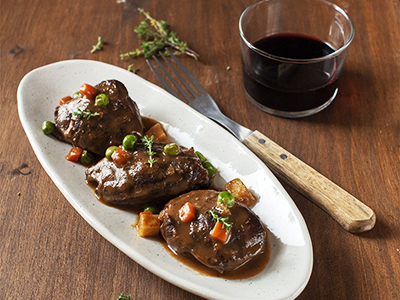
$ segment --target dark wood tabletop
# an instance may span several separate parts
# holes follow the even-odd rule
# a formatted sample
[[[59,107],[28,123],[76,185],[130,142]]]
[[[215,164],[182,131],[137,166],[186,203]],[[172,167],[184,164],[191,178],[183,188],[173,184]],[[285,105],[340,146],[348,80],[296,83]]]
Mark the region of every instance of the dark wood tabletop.
[[[155,276],[124,254],[94,230],[72,207],[47,174],[36,157],[20,122],[17,107],[17,88],[23,76],[33,69],[55,62],[71,59],[86,59],[104,62],[126,69],[133,63],[140,77],[160,85],[142,57],[121,59],[119,54],[138,48],[140,41],[133,29],[144,19],[137,9],[142,7],[155,18],[165,20],[200,56],[199,60],[181,56],[182,60],[213,97],[223,112],[237,122],[251,129],[258,130],[333,181],[374,210],[377,220],[373,230],[357,234],[349,233],[324,211],[283,182],[284,186],[304,217],[312,240],[314,257],[313,271],[308,284],[298,299],[385,299],[400,299],[400,57],[398,52],[400,43],[399,1],[339,0],[334,2],[347,11],[354,23],[355,34],[339,85],[339,95],[328,108],[310,117],[295,119],[280,118],[264,113],[249,102],[243,94],[238,24],[242,12],[253,0],[185,1],[172,0],[168,1],[118,0],[54,1],[0,0],[0,83],[1,88],[0,185],[0,298],[5,299],[101,299],[116,300],[121,293],[130,294],[133,299],[202,299]],[[99,35],[106,41],[103,50],[91,53],[92,45],[96,44]]]

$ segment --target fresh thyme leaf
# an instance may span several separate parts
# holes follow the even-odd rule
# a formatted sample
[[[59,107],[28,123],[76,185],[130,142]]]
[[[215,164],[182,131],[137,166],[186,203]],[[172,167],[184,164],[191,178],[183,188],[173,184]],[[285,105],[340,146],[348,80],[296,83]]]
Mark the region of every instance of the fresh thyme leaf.
[[[223,218],[218,216],[218,213],[214,210],[210,211],[206,211],[206,214],[208,214],[212,216],[213,220],[214,221],[222,223],[222,228],[224,228],[228,231],[230,230],[233,224],[234,223],[229,223],[227,222],[229,218],[230,217]]]
[[[222,228],[225,228],[228,232],[231,228],[233,223],[229,223],[226,221],[230,218],[228,217],[224,218],[220,218],[219,221],[220,222],[223,224]]]
[[[186,54],[196,59],[196,61],[199,55],[188,47],[188,44],[180,39],[175,32],[169,30],[167,22],[162,20],[159,21],[151,17],[149,13],[144,11],[141,7],[137,10],[147,18],[139,24],[134,30],[139,38],[143,39],[143,42],[139,45],[141,47],[126,53],[121,53],[120,57],[122,61],[126,57],[136,57],[142,55],[146,58],[168,47],[175,49],[175,54]]]
[[[131,295],[129,295],[125,296],[122,292],[119,297],[118,296],[117,300],[131,300]]]
[[[73,115],[75,115],[79,117],[81,117],[83,114],[82,110],[79,108],[78,107],[78,111],[74,112],[73,111]]]
[[[151,156],[150,156],[148,161],[146,163],[150,164],[150,167],[152,167],[153,163],[154,163],[158,160],[156,160]]]
[[[80,117],[87,118],[89,121],[90,117],[98,116],[100,114],[96,112],[94,113],[92,113],[88,108],[86,111],[82,111],[79,107],[78,110],[79,111],[73,112],[73,115],[75,115],[79,117],[80,119]]]
[[[206,211],[206,214],[210,214],[212,216],[213,220],[213,221],[217,221],[219,217],[217,212],[213,210],[214,211]]]
[[[104,42],[103,38],[99,36],[98,39],[98,40],[97,44],[92,46],[91,54],[92,53],[96,52],[94,51],[99,51],[103,49]]]
[[[146,137],[145,135],[142,139],[143,144],[144,143],[146,147],[151,148],[151,147],[153,143],[154,137],[153,135],[150,137],[146,135]]]
[[[147,149],[149,150],[144,152],[149,155],[149,158],[147,162],[146,163],[150,164],[150,167],[152,167],[152,166],[157,160],[153,157],[156,153],[152,151],[152,148],[154,137],[153,135],[150,137],[146,135],[142,139],[142,141]]]
[[[143,54],[143,51],[139,49],[135,49],[135,50],[125,53],[121,53],[120,56],[121,60],[122,60],[126,57],[135,57],[139,56]]]
[[[127,70],[130,72],[134,73],[135,75],[139,70],[139,68],[133,68],[134,64],[130,64],[132,65],[129,65]]]

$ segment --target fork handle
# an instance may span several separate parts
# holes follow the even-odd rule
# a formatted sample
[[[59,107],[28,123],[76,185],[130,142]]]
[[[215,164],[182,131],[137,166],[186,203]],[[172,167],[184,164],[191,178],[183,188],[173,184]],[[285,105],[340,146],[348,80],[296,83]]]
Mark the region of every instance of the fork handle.
[[[331,216],[345,229],[350,232],[355,233],[367,231],[373,228],[376,221],[376,217],[373,210],[331,181],[287,151],[269,139],[258,131],[255,131],[242,142],[250,149],[280,178],[290,185],[296,190],[311,200],[327,212]]]

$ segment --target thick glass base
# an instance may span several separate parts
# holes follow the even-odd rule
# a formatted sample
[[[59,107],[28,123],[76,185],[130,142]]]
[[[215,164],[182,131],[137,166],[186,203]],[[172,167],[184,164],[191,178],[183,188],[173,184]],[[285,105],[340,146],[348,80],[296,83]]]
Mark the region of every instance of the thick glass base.
[[[255,100],[247,93],[246,89],[244,89],[245,94],[246,96],[250,101],[250,102],[260,109],[269,114],[281,117],[290,118],[297,118],[310,116],[315,114],[321,111],[330,105],[331,103],[335,98],[338,92],[338,88],[336,88],[333,94],[330,99],[318,107],[307,110],[301,111],[283,111],[270,108],[261,104]]]

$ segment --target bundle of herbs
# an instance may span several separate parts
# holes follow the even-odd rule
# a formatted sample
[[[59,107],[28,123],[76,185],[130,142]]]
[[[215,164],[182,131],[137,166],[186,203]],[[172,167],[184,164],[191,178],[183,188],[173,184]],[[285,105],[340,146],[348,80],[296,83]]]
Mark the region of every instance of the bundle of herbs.
[[[127,57],[135,57],[143,55],[146,58],[156,54],[160,51],[164,51],[168,56],[168,54],[165,50],[166,46],[175,50],[174,54],[186,54],[196,59],[200,56],[196,52],[189,48],[187,43],[181,40],[174,31],[169,30],[169,26],[166,21],[161,20],[159,21],[151,17],[149,13],[144,11],[142,8],[138,8],[139,12],[143,14],[145,18],[134,30],[143,41],[140,45],[140,47],[126,53],[121,53],[120,57],[122,60]]]

